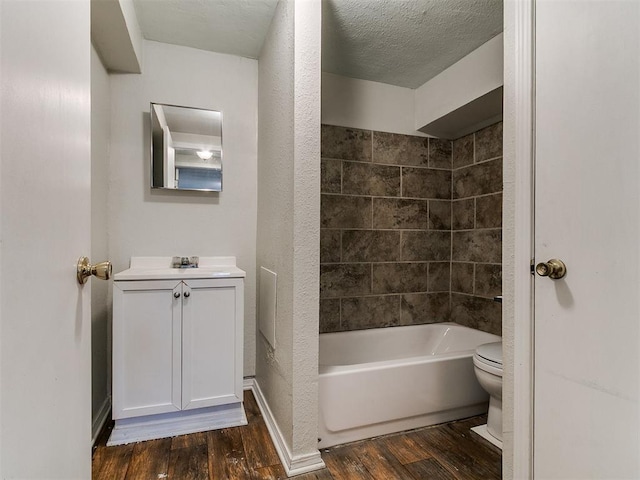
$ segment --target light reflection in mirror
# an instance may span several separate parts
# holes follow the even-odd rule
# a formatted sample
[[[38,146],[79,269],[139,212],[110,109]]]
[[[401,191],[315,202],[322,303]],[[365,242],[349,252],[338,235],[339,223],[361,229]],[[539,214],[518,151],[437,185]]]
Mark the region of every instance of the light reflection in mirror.
[[[222,191],[222,113],[217,111],[152,103],[150,108],[151,120],[151,156],[152,188],[170,189],[175,190]]]

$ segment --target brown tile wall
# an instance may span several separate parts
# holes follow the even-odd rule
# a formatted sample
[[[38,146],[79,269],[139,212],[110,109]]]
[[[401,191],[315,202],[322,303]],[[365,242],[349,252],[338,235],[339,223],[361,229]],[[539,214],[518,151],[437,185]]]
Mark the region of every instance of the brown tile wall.
[[[498,123],[452,142],[443,140],[322,125],[321,202],[320,331],[324,332],[450,321],[498,334],[501,330],[501,308],[491,299],[501,291],[502,125]]]
[[[321,204],[320,331],[324,332],[448,321],[450,305],[452,142],[435,139],[322,125]]]
[[[470,327],[501,335],[501,306],[493,301],[493,296],[501,294],[502,208],[502,122],[453,141],[452,225],[451,294],[451,320]]]

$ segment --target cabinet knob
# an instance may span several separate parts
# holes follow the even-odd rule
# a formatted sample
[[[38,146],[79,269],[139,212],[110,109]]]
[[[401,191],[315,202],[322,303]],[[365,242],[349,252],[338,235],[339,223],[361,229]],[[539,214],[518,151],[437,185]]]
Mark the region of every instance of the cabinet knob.
[[[180,293],[178,292],[174,292],[174,298],[178,298],[180,297]]]
[[[184,294],[184,297],[187,298],[190,296],[190,292],[188,291],[187,290]]]

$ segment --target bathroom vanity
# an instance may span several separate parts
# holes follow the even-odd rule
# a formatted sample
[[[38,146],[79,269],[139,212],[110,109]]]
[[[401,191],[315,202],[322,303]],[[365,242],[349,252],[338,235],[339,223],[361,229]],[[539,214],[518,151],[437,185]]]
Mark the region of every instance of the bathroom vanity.
[[[108,446],[247,424],[242,402],[243,372],[243,291],[245,272],[236,267],[235,257],[201,257],[198,268],[172,268],[172,257],[132,257],[130,268],[113,276],[113,417],[115,424]]]

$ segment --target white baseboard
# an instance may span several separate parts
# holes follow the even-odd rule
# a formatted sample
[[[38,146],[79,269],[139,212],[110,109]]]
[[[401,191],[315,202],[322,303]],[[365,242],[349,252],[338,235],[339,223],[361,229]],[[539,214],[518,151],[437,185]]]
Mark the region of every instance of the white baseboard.
[[[503,444],[501,440],[499,440],[488,432],[487,427],[487,423],[482,425],[471,428],[471,430],[500,449],[501,451],[503,448]]]
[[[117,419],[106,446],[120,445],[147,440],[170,437],[236,426],[247,425],[247,420],[242,402],[237,403],[159,414],[121,419]]]
[[[243,382],[243,390],[252,390],[253,392],[253,386],[255,382],[255,377],[244,377]]]
[[[278,455],[288,477],[298,475],[325,468],[325,465],[318,450],[313,453],[304,455],[293,456],[278,426],[262,392],[255,378],[244,378],[244,388],[252,391],[264,419]]]
[[[92,446],[94,446],[102,429],[109,418],[109,414],[111,410],[111,398],[108,396],[104,401],[92,423]]]

